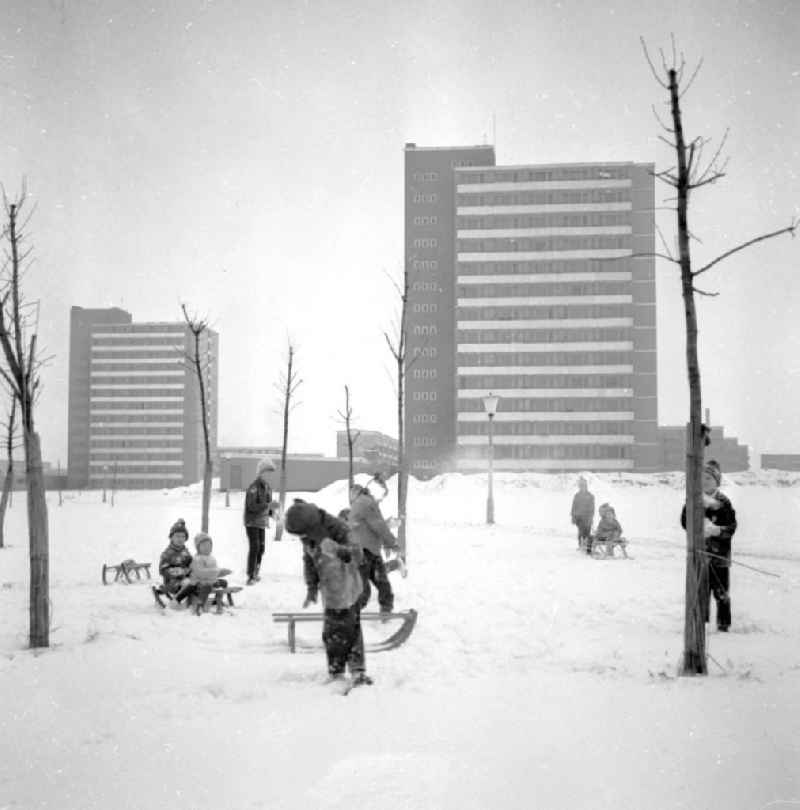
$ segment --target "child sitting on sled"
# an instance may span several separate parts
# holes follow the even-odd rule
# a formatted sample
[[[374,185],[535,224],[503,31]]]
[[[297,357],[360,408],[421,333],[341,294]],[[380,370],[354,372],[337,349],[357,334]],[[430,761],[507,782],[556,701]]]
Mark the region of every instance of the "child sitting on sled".
[[[188,581],[192,559],[191,555],[185,546],[188,540],[188,531],[184,520],[180,517],[169,530],[169,544],[160,556],[159,571],[163,580],[162,591],[171,598],[179,592]]]
[[[621,544],[624,553],[625,549],[622,540],[622,527],[616,517],[615,511],[610,504],[605,503],[600,506],[598,511],[600,518],[594,536],[589,538],[587,546],[587,553],[592,554],[593,547],[599,544],[605,544],[605,551],[608,556],[613,556],[613,549],[615,544]]]
[[[213,546],[212,538],[206,532],[199,532],[194,539],[197,554],[191,562],[189,575],[188,579],[174,598],[179,602],[185,597],[190,596],[194,597],[196,601],[196,611],[198,615],[203,611],[207,600],[213,588],[220,587],[227,587],[227,581],[223,578],[231,573],[230,569],[218,567],[216,560],[211,553]]]

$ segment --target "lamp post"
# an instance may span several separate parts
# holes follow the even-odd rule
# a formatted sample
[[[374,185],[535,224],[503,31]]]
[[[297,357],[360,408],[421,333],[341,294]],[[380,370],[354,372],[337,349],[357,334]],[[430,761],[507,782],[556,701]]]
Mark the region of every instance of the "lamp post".
[[[493,472],[493,421],[496,414],[499,401],[499,397],[491,393],[483,398],[483,404],[488,417],[489,423],[488,440],[489,438],[488,455],[488,490],[486,510],[486,522],[488,526],[494,524]]]

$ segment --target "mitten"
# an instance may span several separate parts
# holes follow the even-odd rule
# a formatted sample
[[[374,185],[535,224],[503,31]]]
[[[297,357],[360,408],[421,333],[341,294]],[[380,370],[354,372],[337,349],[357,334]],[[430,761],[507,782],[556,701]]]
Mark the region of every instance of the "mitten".
[[[317,602],[318,594],[317,590],[313,588],[308,588],[306,598],[303,604],[303,608],[306,608],[313,604]]]
[[[719,535],[721,531],[719,526],[715,525],[712,521],[705,517],[704,522],[704,537],[707,538],[711,537],[715,537]]]

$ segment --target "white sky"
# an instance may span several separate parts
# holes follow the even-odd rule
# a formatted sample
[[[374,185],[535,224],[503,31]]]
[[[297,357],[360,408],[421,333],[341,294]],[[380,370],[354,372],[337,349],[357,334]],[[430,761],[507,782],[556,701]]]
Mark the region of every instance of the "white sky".
[[[396,295],[387,274],[399,276],[403,260],[403,144],[458,145],[491,141],[495,115],[497,164],[606,160],[654,161],[662,169],[672,164],[650,106],[666,100],[643,61],[640,34],[655,52],[674,33],[692,66],[702,56],[705,65],[684,102],[687,134],[719,138],[730,126],[728,175],[718,186],[699,191],[690,212],[696,261],[708,260],[738,242],[787,225],[800,211],[798,148],[800,141],[800,4],[791,0],[758,2],[581,2],[296,3],[102,0],[98,2],[7,0],[0,37],[0,179],[11,194],[25,177],[37,208],[30,232],[37,259],[26,280],[28,298],[41,298],[40,341],[53,358],[43,375],[44,392],[37,416],[45,459],[65,462],[69,306],[123,306],[139,321],[180,319],[180,302],[209,317],[221,338],[220,444],[279,444],[281,431],[276,384],[285,366],[287,336],[296,344],[301,387],[292,423],[290,450],[334,453],[345,382],[351,386],[356,419],[361,427],[396,433],[391,361],[382,334],[396,319]],[[722,293],[699,301],[704,402],[714,421],[758,452],[800,452],[800,329],[797,325],[799,243],[784,237],[738,255],[704,277],[704,288]],[[680,424],[688,412],[682,309],[677,269],[665,262],[658,265],[659,423]],[[658,220],[671,241],[674,219],[665,212]]]

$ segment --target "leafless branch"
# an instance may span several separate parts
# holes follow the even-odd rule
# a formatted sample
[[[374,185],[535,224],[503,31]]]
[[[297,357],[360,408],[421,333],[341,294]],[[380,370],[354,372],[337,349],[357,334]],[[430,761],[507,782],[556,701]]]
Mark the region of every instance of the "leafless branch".
[[[664,82],[658,73],[648,51],[646,43],[643,37],[640,36],[640,41],[644,54],[646,60],[650,68],[654,78],[659,85],[666,90],[668,89],[668,84]]]
[[[705,291],[693,286],[692,290],[699,295],[707,297],[716,297],[720,294],[717,292],[711,292]]]
[[[659,115],[656,109],[655,105],[651,105],[652,111],[657,122],[665,131],[670,133],[674,133],[674,129],[666,125]]]
[[[794,220],[790,226],[778,230],[749,240],[727,251],[697,270],[692,272],[692,277],[695,277],[705,272],[726,258],[752,245],[772,238],[787,233],[794,237],[797,228],[800,220]]]
[[[673,261],[675,260],[673,255],[665,238],[659,226],[656,223],[656,231],[659,237],[665,252],[670,260]]]
[[[688,91],[691,87],[701,68],[703,63],[703,58],[701,58],[686,85],[681,91],[679,95],[679,99],[683,98],[683,97]]]
[[[712,184],[718,180],[725,176],[725,172],[719,171],[709,176],[705,179],[701,181],[689,184],[687,187],[687,190],[695,190],[702,187],[706,185]]]
[[[661,258],[676,264],[680,265],[680,261],[669,254],[666,254],[658,252],[646,252],[644,253],[635,253],[631,254],[630,258],[637,258],[652,257]]]

